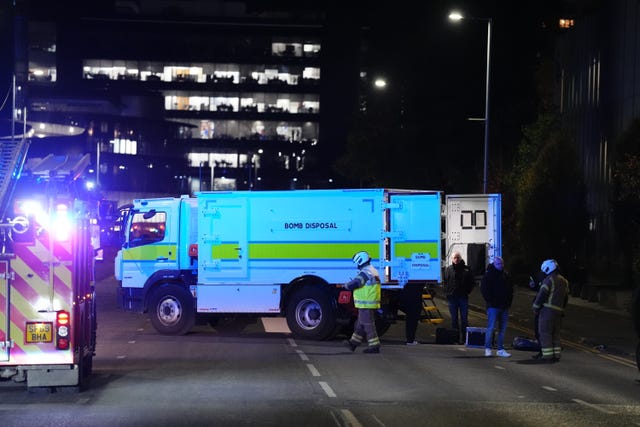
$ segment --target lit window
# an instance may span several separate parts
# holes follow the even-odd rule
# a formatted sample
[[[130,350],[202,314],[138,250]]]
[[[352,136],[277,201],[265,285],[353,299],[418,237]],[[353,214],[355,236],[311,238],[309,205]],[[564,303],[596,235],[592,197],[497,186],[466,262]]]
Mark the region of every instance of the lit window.
[[[574,26],[574,20],[572,19],[560,19],[559,22],[559,27],[562,28],[570,28]]]

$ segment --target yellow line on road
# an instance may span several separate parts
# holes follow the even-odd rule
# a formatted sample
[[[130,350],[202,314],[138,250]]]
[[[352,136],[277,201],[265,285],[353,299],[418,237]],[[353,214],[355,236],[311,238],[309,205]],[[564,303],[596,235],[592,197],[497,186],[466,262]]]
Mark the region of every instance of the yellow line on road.
[[[632,368],[637,368],[635,362],[631,359],[625,357],[607,354],[605,354],[598,350],[593,349],[580,343],[561,338],[561,343],[566,346],[577,350],[592,354],[607,360]],[[508,328],[521,332],[532,337],[535,333],[532,329],[523,327],[516,324],[509,323]],[[469,318],[473,317],[479,319],[487,320],[487,316],[478,312],[469,310]]]

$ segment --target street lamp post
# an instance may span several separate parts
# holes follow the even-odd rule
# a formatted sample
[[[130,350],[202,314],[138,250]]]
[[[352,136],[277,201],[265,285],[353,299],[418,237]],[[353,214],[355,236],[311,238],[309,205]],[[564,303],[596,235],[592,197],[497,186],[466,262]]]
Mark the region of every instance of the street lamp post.
[[[485,112],[483,120],[484,122],[484,144],[483,175],[483,192],[487,194],[488,172],[489,137],[489,121],[490,111],[489,107],[490,97],[490,63],[491,41],[491,34],[492,18],[486,18],[464,17],[460,12],[450,12],[449,19],[455,22],[465,19],[482,20],[487,21],[487,39],[486,62],[485,102]]]

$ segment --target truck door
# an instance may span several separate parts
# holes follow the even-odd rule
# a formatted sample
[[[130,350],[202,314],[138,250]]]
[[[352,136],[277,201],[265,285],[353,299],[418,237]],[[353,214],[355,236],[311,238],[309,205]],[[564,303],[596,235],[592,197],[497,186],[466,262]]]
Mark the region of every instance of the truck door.
[[[229,279],[239,279],[248,278],[248,249],[247,230],[248,226],[247,213],[247,199],[242,197],[234,197],[228,198],[204,194],[199,196],[198,225],[199,229],[198,244],[199,249],[198,270],[200,283],[220,282]]]
[[[441,246],[441,198],[439,192],[431,193],[402,193],[390,195],[389,224],[388,240],[390,252],[391,268],[391,280],[403,283],[409,281],[439,281],[441,274],[440,262]]]
[[[9,311],[10,298],[9,293],[9,262],[5,260],[0,260],[0,331],[0,361],[8,361],[9,359],[10,344],[9,327],[10,320]]]
[[[469,195],[446,195],[447,214],[446,225],[446,245],[447,249],[446,260],[454,250],[460,252],[467,265],[469,265],[476,276],[484,274],[485,268],[495,256],[501,256],[502,241],[501,236],[501,194],[471,194]]]
[[[173,215],[176,213],[160,208],[134,212],[128,229],[128,241],[122,251],[122,287],[142,287],[150,276],[155,272],[161,270],[177,270],[177,246],[175,232],[171,227],[167,227],[168,217],[168,211]]]

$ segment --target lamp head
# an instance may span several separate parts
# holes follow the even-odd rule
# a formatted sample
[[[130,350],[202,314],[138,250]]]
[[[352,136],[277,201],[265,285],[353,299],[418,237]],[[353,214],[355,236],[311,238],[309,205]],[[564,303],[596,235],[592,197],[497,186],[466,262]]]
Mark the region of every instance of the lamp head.
[[[460,12],[456,11],[452,11],[449,15],[448,18],[452,21],[457,22],[463,19],[464,19],[464,17]]]

